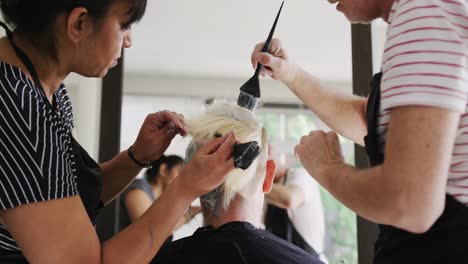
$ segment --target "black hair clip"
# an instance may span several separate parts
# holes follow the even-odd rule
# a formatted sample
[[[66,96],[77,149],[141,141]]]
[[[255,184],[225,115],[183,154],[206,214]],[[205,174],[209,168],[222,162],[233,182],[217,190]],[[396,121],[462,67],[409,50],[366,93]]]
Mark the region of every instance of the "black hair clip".
[[[259,155],[261,152],[261,150],[256,141],[251,141],[253,142],[250,142],[239,144],[234,145],[234,152],[233,152],[235,167],[244,170],[248,169],[253,162]]]

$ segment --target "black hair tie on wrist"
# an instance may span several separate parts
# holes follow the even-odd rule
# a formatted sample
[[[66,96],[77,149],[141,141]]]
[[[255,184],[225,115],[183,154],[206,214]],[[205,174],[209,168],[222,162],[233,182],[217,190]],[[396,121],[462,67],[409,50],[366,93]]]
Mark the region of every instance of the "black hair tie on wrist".
[[[129,157],[134,163],[143,168],[152,168],[152,164],[153,163],[149,162],[146,164],[143,163],[139,161],[135,158],[134,154],[131,149],[132,147],[131,145],[127,151]]]

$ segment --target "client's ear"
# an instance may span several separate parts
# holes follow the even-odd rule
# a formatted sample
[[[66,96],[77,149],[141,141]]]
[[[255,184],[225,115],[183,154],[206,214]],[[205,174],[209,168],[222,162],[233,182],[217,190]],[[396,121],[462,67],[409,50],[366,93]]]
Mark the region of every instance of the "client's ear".
[[[159,170],[159,174],[160,176],[165,177],[167,174],[167,165],[165,164],[161,164]]]
[[[266,174],[265,179],[263,185],[263,192],[265,193],[269,193],[271,190],[273,182],[275,175],[276,165],[275,161],[270,159],[270,160],[267,161],[266,168]]]

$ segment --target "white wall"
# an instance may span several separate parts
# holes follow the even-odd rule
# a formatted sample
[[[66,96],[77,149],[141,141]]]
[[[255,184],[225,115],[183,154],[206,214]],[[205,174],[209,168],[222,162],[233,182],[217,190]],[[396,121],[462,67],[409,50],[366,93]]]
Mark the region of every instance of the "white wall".
[[[373,67],[374,73],[376,73],[380,71],[385,43],[387,30],[387,23],[382,20],[377,20],[372,23],[372,41],[373,63]]]
[[[124,79],[124,93],[131,95],[145,95],[168,96],[184,96],[200,98],[207,98],[212,97],[221,98],[236,99],[239,94],[239,88],[248,80],[249,76],[243,79],[237,78],[217,78],[182,76],[161,75],[155,74],[151,75],[145,74],[134,74],[126,73]],[[261,79],[261,85],[262,101],[272,103],[272,102],[295,103],[300,103],[296,96],[285,86],[281,83],[277,81]],[[331,86],[348,93],[352,93],[351,82],[326,82]]]
[[[101,106],[101,79],[83,77],[76,74],[72,74],[66,78],[65,83],[71,99],[73,107],[74,115],[75,129],[77,133],[79,142],[88,152],[94,159],[98,160],[99,142],[100,114]]]
[[[123,99],[121,131],[121,150],[126,149],[133,144],[138,134],[140,128],[147,114],[163,110],[168,110],[177,112],[183,114],[184,116],[188,116],[202,112],[204,108],[203,102],[200,98],[186,97],[162,96],[143,96],[125,95]],[[189,143],[187,139],[177,136],[172,142],[165,154],[175,154],[184,157],[186,148]]]
[[[149,1],[146,15],[133,29],[133,47],[126,51],[126,59],[127,71],[134,73],[157,73],[190,76],[240,77],[246,78],[254,72],[250,62],[250,56],[255,44],[266,39],[282,0],[241,0],[231,1],[209,0],[200,1],[186,0],[176,1]],[[351,81],[351,49],[350,24],[343,15],[335,10],[335,6],[324,0],[294,0],[286,1],[275,32],[275,37],[281,39],[288,50],[290,57],[321,78],[327,80]]]

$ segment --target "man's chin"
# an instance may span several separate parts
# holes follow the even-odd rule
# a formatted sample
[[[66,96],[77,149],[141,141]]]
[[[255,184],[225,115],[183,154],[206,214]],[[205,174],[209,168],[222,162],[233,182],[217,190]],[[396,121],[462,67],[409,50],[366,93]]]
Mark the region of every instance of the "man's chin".
[[[345,14],[346,17],[348,21],[352,24],[366,24],[364,25],[370,24],[373,20],[373,19],[358,17],[349,16]]]
[[[357,24],[367,25],[371,24],[372,21],[351,21],[350,19],[350,23],[354,25]]]
[[[375,18],[365,17],[361,16],[357,16],[343,12],[343,13],[347,19],[351,24],[366,24],[366,25],[371,23]]]
[[[104,78],[112,67],[108,68],[106,68],[102,70],[99,74],[96,74],[98,75],[94,77],[99,78]]]

